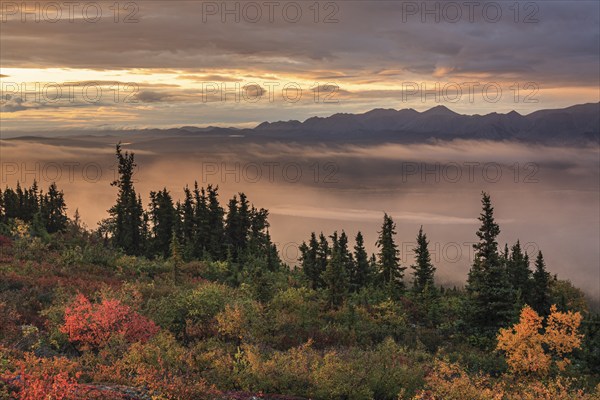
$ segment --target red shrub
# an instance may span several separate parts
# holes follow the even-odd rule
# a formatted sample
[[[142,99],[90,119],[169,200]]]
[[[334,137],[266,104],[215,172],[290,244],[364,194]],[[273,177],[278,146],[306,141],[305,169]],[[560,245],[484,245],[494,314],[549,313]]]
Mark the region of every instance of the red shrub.
[[[128,306],[115,299],[104,299],[98,304],[92,304],[84,295],[79,294],[71,305],[67,306],[65,310],[65,321],[60,330],[69,336],[69,340],[79,344],[84,349],[99,349],[107,344],[113,335],[122,335],[127,342],[145,342],[157,333],[159,329],[155,323],[134,311]]]
[[[75,400],[81,398],[77,393],[78,385],[77,380],[79,376],[76,363],[61,357],[42,359],[37,357],[30,353],[25,353],[22,359],[15,362],[15,369],[0,376],[0,380],[6,383],[10,394],[12,398],[22,400],[38,400],[42,399],[65,400]]]
[[[54,375],[31,376],[26,374],[22,375],[23,382],[20,388],[19,399],[24,400],[57,399],[56,400],[78,400],[77,391],[78,383],[65,372],[60,372]]]

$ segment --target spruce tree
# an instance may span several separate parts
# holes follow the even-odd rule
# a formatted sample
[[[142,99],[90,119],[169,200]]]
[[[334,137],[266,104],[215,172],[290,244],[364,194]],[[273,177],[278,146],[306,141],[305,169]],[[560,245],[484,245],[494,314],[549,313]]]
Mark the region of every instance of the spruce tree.
[[[265,208],[258,209],[252,206],[250,210],[249,224],[247,244],[246,246],[250,248],[250,253],[259,255],[262,254],[271,242],[268,232],[269,225],[268,220],[268,210],[264,209]]]
[[[252,224],[252,220],[251,219],[252,215],[251,208],[247,199],[247,196],[243,193],[239,193],[239,200],[238,215],[239,223],[237,235],[237,246],[242,252],[246,250],[247,246],[248,238]]]
[[[248,241],[251,235],[251,231],[253,222],[252,220],[253,216],[257,218],[255,229],[259,228],[259,225],[264,224],[263,228],[254,232],[258,234],[266,225],[266,214],[263,212],[253,215],[253,211],[244,193],[239,193],[239,201],[237,195],[231,199],[228,205],[228,212],[225,221],[225,239],[228,253],[234,262],[243,261],[243,257],[248,256]],[[263,216],[265,219],[261,221]]]
[[[40,211],[40,197],[38,191],[38,187],[37,182],[35,179],[31,187],[23,191],[22,208],[21,213],[23,221],[33,221],[34,216]]]
[[[508,264],[510,259],[510,255],[509,248],[507,243],[505,243],[504,250],[502,254],[500,256],[500,261],[503,266],[508,270]]]
[[[354,269],[354,260],[352,254],[349,249],[348,244],[348,237],[343,229],[339,237],[338,244],[341,262],[345,272],[345,276],[349,279],[353,273]]]
[[[151,230],[152,234],[150,246],[151,255],[159,255],[167,259],[170,255],[170,249],[174,234],[177,235],[177,222],[178,216],[170,194],[165,187],[162,191],[152,192],[150,194],[149,218],[152,226]]]
[[[27,222],[31,220],[31,219],[27,217],[27,215],[24,210],[25,210],[25,195],[19,181],[17,181],[16,190],[15,190],[17,201],[17,205],[16,209],[17,213],[16,218]]]
[[[341,305],[345,299],[348,292],[349,282],[348,274],[345,265],[347,256],[345,253],[342,236],[338,237],[337,231],[335,232],[331,237],[332,241],[331,256],[328,261],[326,268],[323,274],[323,279],[329,304],[333,307],[337,307]]]
[[[6,222],[15,218],[19,218],[20,213],[19,210],[19,201],[17,193],[11,188],[7,187],[3,194],[4,216]]]
[[[58,190],[56,184],[54,182],[49,186],[47,194],[40,195],[40,210],[42,218],[48,233],[53,233],[66,230],[68,219],[66,213],[66,205],[63,192]]]
[[[400,266],[399,251],[394,239],[395,231],[396,226],[391,217],[385,214],[383,224],[376,244],[380,250],[378,255],[379,257],[380,279],[382,283],[390,295],[395,297],[404,289],[403,277],[403,271],[407,268]]]
[[[188,259],[193,257],[194,236],[195,230],[195,219],[194,200],[191,191],[187,185],[184,189],[184,200],[181,209],[181,215],[182,245],[184,258]]]
[[[328,264],[329,259],[331,252],[327,239],[322,232],[319,236],[319,241],[317,249],[316,266],[317,270],[316,274],[319,278],[317,285],[318,288],[323,287],[323,282],[322,275],[326,269]]]
[[[116,147],[116,154],[118,162],[118,178],[110,184],[119,188],[116,204],[112,208],[108,210],[111,220],[109,225],[113,243],[116,247],[120,248],[130,255],[139,255],[144,246],[143,242],[143,209],[140,198],[136,194],[133,183],[133,179],[134,169],[136,166],[133,153],[126,152],[123,154],[120,142]]]
[[[214,260],[224,260],[226,256],[224,242],[224,211],[219,202],[218,197],[218,187],[214,187],[210,184],[207,188],[208,218],[208,246],[207,246],[210,257]]]
[[[276,245],[272,242],[270,234],[267,228],[265,235],[265,242],[267,246],[266,257],[266,262],[267,268],[271,271],[276,271],[280,269],[282,264]]]
[[[376,254],[374,253],[372,253],[369,259],[369,263],[370,269],[373,273],[373,279],[374,281],[377,277],[378,268],[379,268]]]
[[[183,242],[184,231],[183,228],[183,206],[181,202],[177,201],[174,206],[175,212],[174,214],[175,216],[173,224],[173,229],[178,239],[181,251],[182,259],[184,255]]]
[[[304,241],[299,249],[301,254],[299,261],[301,262],[301,267],[304,274],[308,280],[311,287],[316,290],[319,286],[321,279],[321,271],[317,263],[317,258],[319,247],[315,233],[312,232],[308,245]]]
[[[523,253],[519,240],[512,247],[510,255],[507,260],[506,265],[508,278],[515,292],[515,293],[519,309],[523,306],[531,289],[531,271],[529,267],[529,259],[527,255]]]
[[[551,275],[547,272],[545,263],[542,252],[539,250],[535,263],[535,270],[533,273],[533,279],[530,300],[530,305],[539,315],[544,316],[550,315],[549,314],[551,304],[550,289]]]
[[[413,289],[417,294],[422,294],[426,291],[430,290],[434,291],[435,289],[434,275],[436,270],[431,261],[430,253],[428,247],[429,243],[421,225],[421,227],[417,236],[417,245],[414,250],[415,256],[415,265],[410,266],[412,267],[414,276]]]
[[[200,189],[197,182],[195,182],[194,191],[194,222],[193,245],[193,254],[196,259],[201,259],[206,257],[210,243],[209,211],[207,201],[208,201],[205,189],[204,188]]]
[[[500,233],[500,229],[494,218],[494,210],[492,206],[490,196],[484,192],[482,198],[482,206],[483,210],[479,218],[481,225],[476,234],[480,241],[473,245],[475,250],[475,258],[468,276],[467,287],[468,296],[466,317],[473,328],[483,334],[492,335],[496,334],[499,328],[507,326],[514,318],[516,310],[513,291],[504,266],[498,253],[497,237]]]
[[[258,209],[251,205],[249,213],[249,222],[245,224],[249,228],[245,228],[247,232],[246,236],[244,254],[244,260],[251,257],[260,259],[264,261],[263,265],[270,271],[274,271],[279,270],[281,263],[276,247],[272,242],[268,229],[269,228],[268,215],[268,210],[262,208]],[[245,214],[242,210],[241,215]]]
[[[359,231],[356,236],[354,250],[354,269],[351,282],[351,289],[357,292],[371,283],[373,277],[373,273],[364,244],[364,239],[362,233]]]
[[[228,210],[225,222],[225,242],[227,247],[227,251],[233,262],[238,260],[237,254],[240,249],[240,240],[239,236],[241,229],[241,223],[238,212],[238,203],[237,196],[234,195],[230,200],[228,204]]]

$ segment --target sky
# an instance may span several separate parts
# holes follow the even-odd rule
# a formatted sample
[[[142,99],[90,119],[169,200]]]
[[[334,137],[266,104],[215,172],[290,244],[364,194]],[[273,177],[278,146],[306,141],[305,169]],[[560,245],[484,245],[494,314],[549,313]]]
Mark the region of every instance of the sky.
[[[347,1],[232,1],[226,2],[153,0],[68,3],[59,1],[16,2],[0,1],[0,34],[1,130],[32,132],[63,130],[129,129],[150,127],[211,126],[252,127],[264,121],[300,119],[343,112],[356,113],[376,108],[412,108],[422,111],[441,104],[464,114],[517,111],[524,114],[537,110],[600,101],[600,22],[600,3],[596,1],[478,2]]]

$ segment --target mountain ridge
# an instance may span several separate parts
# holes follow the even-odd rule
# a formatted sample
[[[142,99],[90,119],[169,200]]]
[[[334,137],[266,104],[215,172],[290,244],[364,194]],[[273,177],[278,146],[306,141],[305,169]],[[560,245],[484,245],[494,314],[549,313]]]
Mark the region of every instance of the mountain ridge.
[[[523,116],[514,110],[504,114],[495,112],[483,115],[467,115],[457,113],[444,106],[439,105],[423,112],[419,112],[413,109],[374,109],[361,114],[334,114],[328,117],[311,117],[303,122],[291,121],[264,122],[250,131],[256,132],[278,132],[282,135],[298,134],[311,135],[345,136],[354,137],[358,133],[368,134],[386,132],[390,135],[395,133],[411,139],[445,139],[456,138],[506,140],[514,139],[539,141],[554,140],[572,142],[587,141],[598,142],[600,138],[600,103],[586,103],[559,109],[542,109]]]
[[[141,135],[152,137],[225,137],[253,139],[259,141],[319,142],[342,143],[350,142],[363,143],[397,142],[408,143],[461,139],[470,140],[510,140],[554,144],[600,144],[600,103],[585,103],[557,109],[543,109],[524,115],[513,110],[507,113],[494,112],[482,115],[476,114],[470,115],[460,114],[442,105],[421,112],[411,109],[376,108],[363,113],[338,113],[323,117],[314,116],[302,121],[296,120],[263,122],[252,128],[183,126],[178,128],[150,128],[140,129],[56,132],[64,136]],[[39,137],[61,137],[46,132]],[[31,131],[18,136],[36,137]]]

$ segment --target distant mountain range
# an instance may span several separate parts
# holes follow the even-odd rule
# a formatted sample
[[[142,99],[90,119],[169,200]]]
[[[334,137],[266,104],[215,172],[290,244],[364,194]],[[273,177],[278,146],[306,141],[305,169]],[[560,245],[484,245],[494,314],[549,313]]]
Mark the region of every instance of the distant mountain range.
[[[318,136],[324,139],[331,138],[341,139],[346,138],[393,138],[402,141],[421,141],[435,139],[459,139],[518,140],[522,141],[583,143],[600,141],[600,103],[589,103],[561,109],[535,111],[528,115],[522,115],[514,111],[506,114],[493,113],[485,115],[464,115],[456,113],[444,106],[438,106],[424,112],[419,112],[412,109],[395,110],[391,109],[375,109],[363,114],[336,114],[326,118],[314,117],[303,122],[295,121],[263,123],[252,130],[257,133],[281,136]]]
[[[248,129],[186,126],[181,128],[159,129],[63,132],[33,134],[30,136],[85,136],[89,135],[118,136],[130,135],[162,138],[175,136],[216,138],[220,137],[243,138],[257,141],[314,142],[347,143],[397,142],[402,143],[425,142],[435,140],[470,139],[475,140],[511,140],[559,145],[564,144],[600,144],[600,103],[588,103],[561,109],[540,110],[527,115],[522,115],[514,111],[505,114],[493,113],[482,115],[465,115],[454,112],[444,106],[437,106],[425,112],[419,112],[413,109],[375,109],[362,114],[339,113],[326,117],[312,117],[303,122],[297,120],[262,123],[254,128]]]
[[[362,114],[339,113],[328,117],[312,117],[303,122],[297,120],[273,122],[265,122],[252,129],[217,128],[213,127],[206,128],[186,127],[168,130],[172,134],[203,135],[210,134],[244,136],[248,137],[278,139],[287,141],[360,142],[387,141],[400,142],[421,142],[433,140],[470,139],[511,140],[557,144],[580,144],[600,142],[600,103],[589,103],[561,109],[540,110],[527,115],[522,115],[514,111],[505,114],[493,113],[485,115],[465,115],[454,112],[444,106],[437,106],[424,112],[419,112],[413,109],[375,109]],[[154,133],[165,132],[152,129]]]

